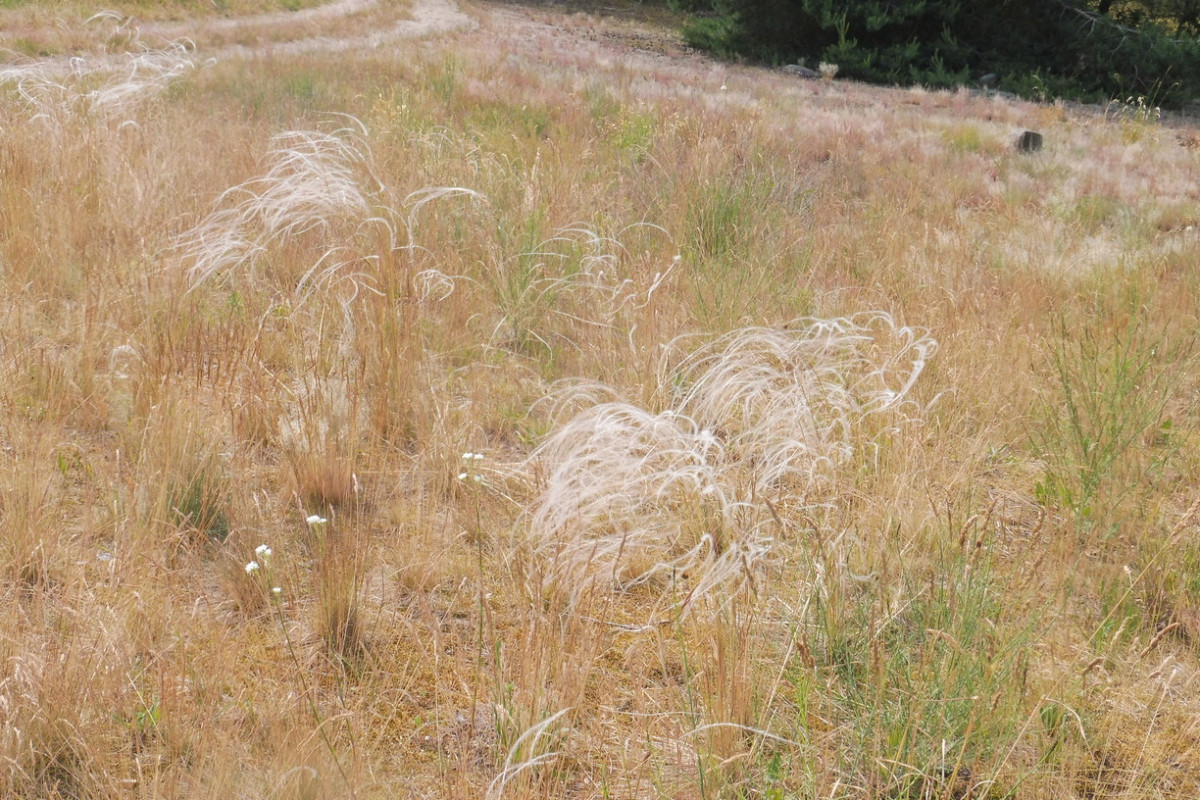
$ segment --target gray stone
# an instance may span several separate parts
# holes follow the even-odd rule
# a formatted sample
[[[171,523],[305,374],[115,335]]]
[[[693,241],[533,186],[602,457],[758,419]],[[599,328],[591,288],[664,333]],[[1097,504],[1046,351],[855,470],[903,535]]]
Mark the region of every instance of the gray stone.
[[[782,68],[783,72],[803,78],[808,79],[819,79],[821,76],[819,72],[796,64],[787,65]]]
[[[994,73],[987,73],[979,78],[979,85],[985,89],[995,89],[998,83],[998,76]]]
[[[1043,136],[1039,133],[1028,130],[1023,130],[1014,135],[1013,146],[1017,151],[1028,153],[1040,151],[1043,146]]]

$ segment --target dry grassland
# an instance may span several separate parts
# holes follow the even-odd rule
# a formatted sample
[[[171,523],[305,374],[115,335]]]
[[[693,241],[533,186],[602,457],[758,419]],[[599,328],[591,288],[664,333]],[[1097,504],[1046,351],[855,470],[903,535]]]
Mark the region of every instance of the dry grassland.
[[[937,798],[1140,800],[1200,797],[1200,520],[1196,516],[1200,167],[1194,126],[1161,120],[1138,104],[1093,111],[971,94],[888,90],[706,61],[628,8],[603,15],[504,4],[360,3],[314,18],[248,0],[223,7],[233,26],[209,8],[128,3],[97,19],[84,3],[0,8],[0,655],[0,796],[18,798]],[[1045,134],[1042,153],[1014,153],[1008,137],[1022,127]]]

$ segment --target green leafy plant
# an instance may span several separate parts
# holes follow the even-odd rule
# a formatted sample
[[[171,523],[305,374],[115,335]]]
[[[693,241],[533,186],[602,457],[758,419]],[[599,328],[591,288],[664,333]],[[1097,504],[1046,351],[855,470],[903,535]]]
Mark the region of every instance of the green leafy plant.
[[[1177,437],[1167,410],[1180,385],[1177,364],[1190,358],[1195,339],[1172,342],[1165,333],[1151,331],[1138,315],[1121,329],[1113,331],[1093,322],[1076,329],[1060,319],[1047,359],[1052,370],[1053,386],[1042,402],[1042,425],[1035,435],[1035,445],[1044,463],[1044,474],[1035,491],[1040,501],[1060,504],[1089,526],[1103,514],[1113,512],[1177,451]]]
[[[228,480],[214,459],[206,459],[184,478],[173,483],[168,496],[169,507],[173,520],[177,526],[196,533],[199,537],[217,543],[224,542],[230,533],[231,525],[226,510],[229,500],[229,489]]]
[[[828,572],[811,608],[812,667],[828,679],[836,713],[844,718],[863,761],[853,768],[871,777],[868,796],[892,798],[941,797],[1000,797],[1002,763],[1024,712],[1024,674],[1031,629],[1004,624],[1002,591],[994,579],[988,530],[990,515],[977,515],[963,525],[957,543],[939,545],[923,578],[912,567],[856,579],[844,567]]]
[[[1106,115],[1118,121],[1121,131],[1122,141],[1129,145],[1149,137],[1157,136],[1162,113],[1161,108],[1154,104],[1153,100],[1144,95],[1129,96],[1124,100],[1112,100],[1106,110]]]

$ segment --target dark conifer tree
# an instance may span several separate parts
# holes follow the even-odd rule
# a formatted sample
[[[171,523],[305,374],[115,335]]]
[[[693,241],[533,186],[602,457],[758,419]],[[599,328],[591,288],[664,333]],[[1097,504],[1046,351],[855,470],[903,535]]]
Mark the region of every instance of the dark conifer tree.
[[[771,63],[798,62],[813,68],[820,62],[837,63],[841,76],[876,82],[942,87],[973,83],[984,74],[998,75],[999,88],[1034,97],[1069,97],[1095,101],[1140,95],[1155,104],[1182,105],[1200,98],[1200,43],[1196,36],[1200,0],[1148,0],[1116,4],[1101,0],[889,0],[675,0],[719,15],[718,25],[707,18],[693,28],[695,45],[742,54]]]

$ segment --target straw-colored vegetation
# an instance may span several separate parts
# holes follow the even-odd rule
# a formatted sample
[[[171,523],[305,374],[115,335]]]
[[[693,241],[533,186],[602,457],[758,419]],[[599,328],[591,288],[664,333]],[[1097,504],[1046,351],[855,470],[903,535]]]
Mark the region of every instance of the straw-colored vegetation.
[[[964,93],[885,90],[715,63],[681,50],[670,33],[629,19],[469,5],[454,31],[348,49],[320,43],[255,52],[198,5],[177,7],[169,38],[94,8],[14,3],[1,10],[0,216],[0,796],[19,798],[1059,798],[1139,800],[1200,797],[1200,519],[1196,515],[1200,170],[1193,129],[1141,113],[1038,106]],[[378,4],[345,10],[399,21],[448,6]],[[1022,126],[1045,134],[1044,152],[1017,154],[1008,136]],[[257,16],[267,44],[314,34]],[[361,35],[352,20],[336,18],[315,35]],[[279,12],[279,5],[241,2],[224,13]]]

